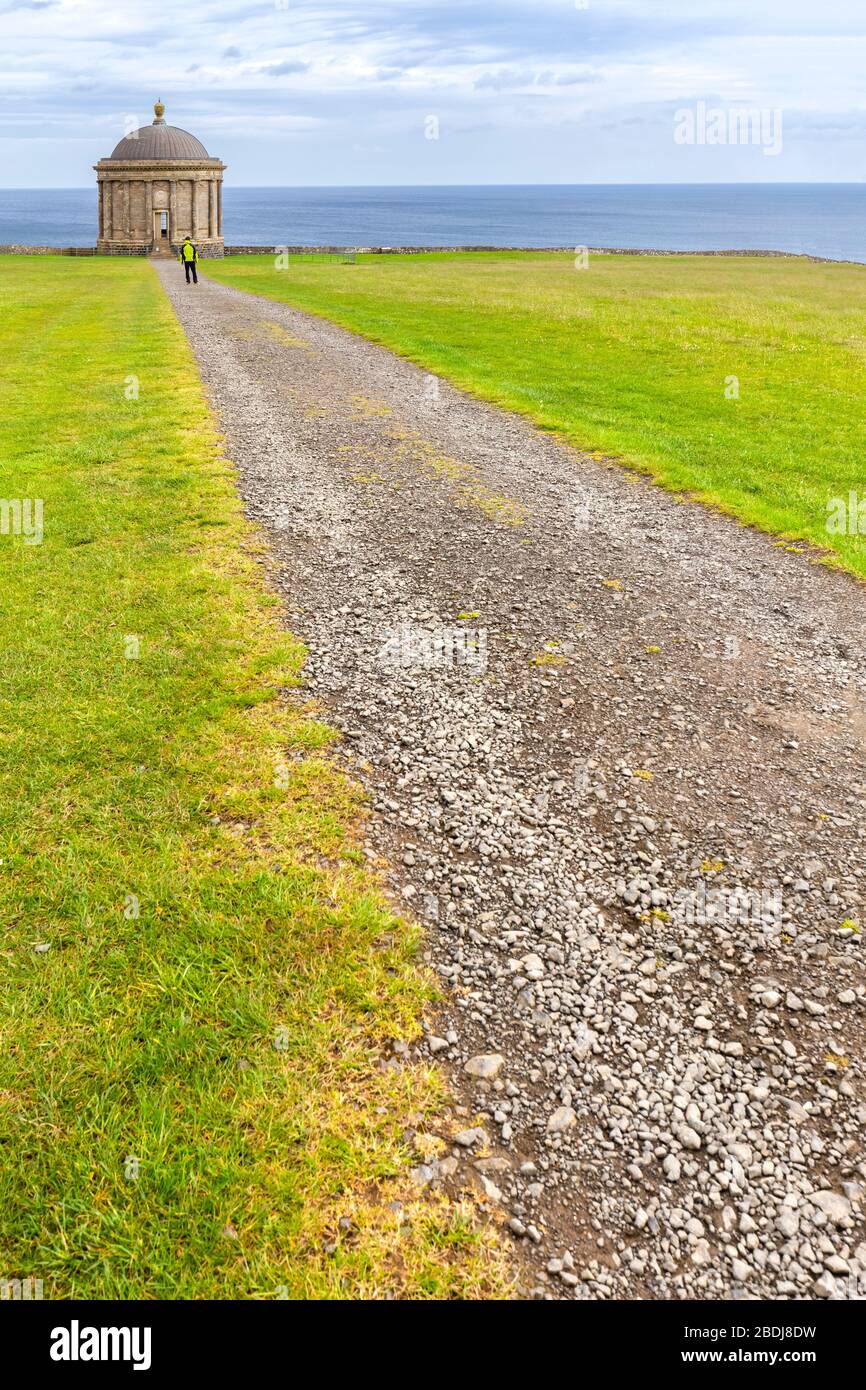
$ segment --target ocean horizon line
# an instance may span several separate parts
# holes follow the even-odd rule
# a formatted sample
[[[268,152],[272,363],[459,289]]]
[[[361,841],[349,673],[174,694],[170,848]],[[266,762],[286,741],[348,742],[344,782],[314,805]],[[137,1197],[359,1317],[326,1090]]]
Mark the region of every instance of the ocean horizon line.
[[[470,182],[448,183],[430,182],[396,183],[286,183],[249,184],[233,181],[226,185],[226,192],[245,190],[253,191],[264,190],[297,191],[320,190],[336,191],[377,190],[382,191],[424,189],[431,190],[496,188],[507,189],[537,189],[560,188],[572,189],[625,188],[667,188],[678,189],[701,188],[821,188],[825,187],[856,188],[866,187],[865,178],[858,180],[771,180],[749,179],[730,181],[661,181],[657,180],[576,182],[562,181],[548,181],[537,183],[503,182]],[[77,192],[84,191],[96,193],[95,184],[68,184],[0,185],[0,194],[18,192]]]

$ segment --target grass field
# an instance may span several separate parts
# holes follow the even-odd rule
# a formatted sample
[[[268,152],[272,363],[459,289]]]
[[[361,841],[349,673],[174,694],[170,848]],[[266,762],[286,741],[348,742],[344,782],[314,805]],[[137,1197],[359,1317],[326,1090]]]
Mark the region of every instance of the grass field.
[[[295,692],[304,653],[279,627],[276,608],[259,581],[256,539],[244,521],[184,337],[150,267],[140,261],[0,257],[0,453],[4,523],[0,541],[0,964],[2,980],[0,1083],[0,1280],[41,1279],[45,1298],[492,1297],[504,1287],[493,1242],[468,1209],[415,1196],[407,1168],[420,1160],[403,1135],[434,1123],[440,1083],[426,1068],[381,1069],[388,1038],[415,1035],[429,989],[413,963],[413,933],[389,914],[361,864],[358,797],[327,757],[331,735]],[[27,516],[9,504],[41,498],[43,538]]]
[[[571,256],[551,253],[466,253],[359,257],[355,266],[292,262],[278,271],[272,257],[235,257],[205,265],[208,276],[325,316],[388,346],[471,392],[516,410],[584,449],[617,457],[673,489],[686,491],[758,527],[827,548],[831,558],[866,576],[866,534],[847,531],[827,531],[830,499],[860,495],[866,533],[866,267],[766,258],[596,256],[581,270]]]

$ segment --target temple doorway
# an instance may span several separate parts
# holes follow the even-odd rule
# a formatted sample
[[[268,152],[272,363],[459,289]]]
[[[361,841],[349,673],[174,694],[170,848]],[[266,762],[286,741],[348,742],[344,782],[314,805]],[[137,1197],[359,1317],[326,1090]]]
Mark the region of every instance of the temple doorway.
[[[160,252],[169,253],[171,250],[169,212],[165,210],[156,210],[154,215],[153,244],[152,248],[154,252]]]

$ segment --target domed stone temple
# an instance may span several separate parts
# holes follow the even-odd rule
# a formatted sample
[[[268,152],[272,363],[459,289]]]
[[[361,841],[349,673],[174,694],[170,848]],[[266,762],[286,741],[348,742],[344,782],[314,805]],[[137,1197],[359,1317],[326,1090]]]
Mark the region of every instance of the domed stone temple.
[[[163,102],[156,102],[154,122],[127,135],[117,145],[110,157],[96,163],[99,199],[98,254],[173,254],[188,234],[204,257],[221,257],[224,253],[222,222],[222,181],[225,164],[210,156],[200,141],[188,132],[165,123]]]

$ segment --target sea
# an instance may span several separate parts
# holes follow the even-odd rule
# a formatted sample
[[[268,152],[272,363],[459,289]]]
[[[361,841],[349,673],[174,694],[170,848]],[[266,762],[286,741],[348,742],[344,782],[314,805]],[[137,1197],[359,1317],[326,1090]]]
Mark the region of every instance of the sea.
[[[586,247],[687,251],[768,250],[866,262],[866,182],[854,184],[585,185],[405,187],[240,187],[227,183],[224,189],[224,237],[226,245],[464,246]],[[94,188],[56,190],[0,190],[0,243],[85,246],[95,243],[96,193]]]

